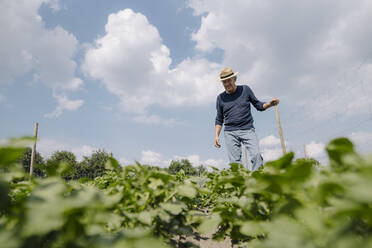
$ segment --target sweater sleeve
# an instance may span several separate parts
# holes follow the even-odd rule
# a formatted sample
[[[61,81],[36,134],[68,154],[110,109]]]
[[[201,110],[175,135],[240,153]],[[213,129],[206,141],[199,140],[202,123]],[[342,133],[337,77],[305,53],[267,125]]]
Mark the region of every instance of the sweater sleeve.
[[[247,86],[249,90],[249,100],[255,108],[259,111],[264,111],[263,104],[264,106],[264,102],[259,101],[256,97],[251,89]]]
[[[224,121],[223,112],[220,100],[220,98],[218,95],[216,102],[216,107],[217,113],[215,121],[215,125],[221,125],[221,127]]]

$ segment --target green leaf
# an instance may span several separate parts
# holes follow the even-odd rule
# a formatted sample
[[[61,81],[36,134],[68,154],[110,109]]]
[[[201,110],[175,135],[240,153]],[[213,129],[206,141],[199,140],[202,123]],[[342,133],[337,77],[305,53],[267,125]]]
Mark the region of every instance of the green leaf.
[[[228,188],[230,183],[231,187],[237,187],[245,185],[246,178],[241,175],[233,175],[231,176],[227,176],[221,177],[218,183],[218,185],[225,185],[226,188]]]
[[[26,205],[27,212],[26,215],[26,222],[23,227],[23,235],[27,237],[34,235],[43,235],[57,229],[61,228],[63,224],[63,218],[62,214],[64,210],[64,207],[58,199],[62,199],[65,188],[64,184],[59,181],[52,179],[47,179],[44,184],[38,186],[34,191],[32,195],[29,199]]]
[[[157,190],[159,186],[163,185],[163,181],[159,179],[154,178],[150,178],[150,182],[151,182],[148,186],[149,188],[153,190]]]
[[[294,157],[294,153],[293,152],[289,152],[282,157],[277,160],[266,163],[265,167],[264,165],[264,170],[266,166],[270,167],[272,166],[276,168],[281,169],[285,168],[291,165],[291,163]]]
[[[4,211],[7,212],[9,208],[10,210],[11,204],[11,200],[9,196],[10,192],[10,188],[8,184],[2,181],[0,181],[0,200],[1,204],[0,205],[0,213]]]
[[[293,164],[293,166],[288,169],[288,172],[286,176],[288,177],[287,180],[302,182],[309,178],[312,173],[313,169],[313,165],[309,162],[301,161],[303,162],[300,162]]]
[[[151,212],[145,211],[144,212],[140,212],[138,216],[138,220],[143,223],[149,225],[153,224],[152,223],[152,218],[153,216],[149,213]]]
[[[2,248],[16,248],[21,247],[19,238],[9,231],[0,226],[0,243]]]
[[[0,168],[9,166],[17,161],[23,154],[26,150],[25,148],[21,148],[5,147],[0,147]]]
[[[191,199],[195,197],[197,192],[194,187],[190,184],[185,184],[178,186],[177,189],[179,195],[187,197]]]
[[[105,169],[113,170],[117,171],[121,169],[121,167],[119,163],[115,158],[111,157],[109,157],[107,162],[105,164]]]
[[[243,168],[241,164],[237,163],[231,163],[230,166],[230,170],[233,172],[237,172],[242,168]]]
[[[346,155],[354,153],[354,147],[351,141],[346,138],[340,138],[332,140],[327,146],[326,149],[328,153],[330,160],[331,168],[337,171],[342,171],[346,169],[347,169],[347,167],[342,161],[343,157],[347,156]]]
[[[130,239],[124,238],[118,239],[114,245],[109,247],[116,248],[143,248],[147,247],[156,248],[169,248],[169,247],[159,240],[152,238],[148,237],[144,237],[138,236],[138,237],[134,239]]]
[[[165,211],[161,210],[160,212],[159,210],[158,217],[163,221],[169,223],[171,218],[171,216]]]
[[[15,138],[13,138],[9,140],[4,144],[0,144],[0,168],[3,167],[7,167],[17,162],[18,159],[26,152],[27,148],[31,145],[34,140],[35,142],[35,138],[26,136],[24,137],[13,139]]]
[[[127,228],[123,230],[124,236],[128,238],[133,239],[142,238],[148,236],[150,233],[150,229],[148,228],[137,228],[129,229]]]
[[[180,204],[164,203],[160,205],[162,206],[161,207],[167,211],[174,215],[177,215],[181,213],[185,206]]]
[[[250,236],[255,236],[262,235],[264,234],[264,230],[262,227],[260,222],[248,221],[247,221],[243,223],[243,224],[240,228],[240,232],[245,235]]]
[[[359,176],[360,177],[355,177],[355,183],[351,185],[346,188],[346,194],[348,198],[361,203],[371,204],[372,202],[372,181],[361,177]]]
[[[321,211],[316,205],[314,206],[308,206],[307,208],[303,208],[297,211],[296,212],[295,214],[299,221],[301,223],[308,227],[314,232],[320,232],[320,233],[324,232],[326,228],[322,221]]]
[[[122,198],[122,195],[118,193],[117,194],[107,195],[103,195],[102,197],[103,203],[104,201],[105,206],[109,207],[116,206],[114,205],[119,204]]]
[[[202,234],[210,234],[216,232],[218,227],[222,220],[219,214],[215,213],[210,216],[210,217],[205,219],[198,228],[198,231]]]
[[[309,244],[305,247],[317,247],[311,245],[313,240],[304,240],[304,237],[308,237],[309,233],[306,231],[304,226],[299,223],[295,220],[285,216],[282,216],[269,223],[263,223],[263,227],[268,234],[268,238],[265,242],[265,247],[278,247],[295,248],[302,247],[306,244]]]
[[[152,178],[156,178],[161,180],[166,184],[170,182],[170,181],[174,179],[173,176],[167,173],[156,171],[151,171],[151,176]]]

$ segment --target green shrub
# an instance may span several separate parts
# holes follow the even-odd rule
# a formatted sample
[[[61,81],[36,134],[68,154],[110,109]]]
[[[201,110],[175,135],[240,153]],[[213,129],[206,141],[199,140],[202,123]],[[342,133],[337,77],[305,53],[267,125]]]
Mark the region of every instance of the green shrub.
[[[112,158],[112,154],[110,154],[104,150],[98,150],[93,153],[92,153],[90,157],[84,157],[82,161],[77,165],[75,171],[74,169],[74,174],[73,179],[86,178],[93,179],[100,176],[104,175],[105,171],[105,166],[108,161],[111,156]]]
[[[180,171],[183,170],[186,175],[189,176],[197,175],[198,173],[198,172],[192,165],[188,159],[183,159],[179,161],[172,160],[168,169],[170,174],[176,174]]]

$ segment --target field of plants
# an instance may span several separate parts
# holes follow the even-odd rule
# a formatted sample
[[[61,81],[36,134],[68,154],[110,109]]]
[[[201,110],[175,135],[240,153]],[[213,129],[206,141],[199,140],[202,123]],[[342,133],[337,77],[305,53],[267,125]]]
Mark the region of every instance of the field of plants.
[[[237,164],[231,164],[229,169],[205,171],[199,175],[188,175],[182,170],[174,174],[153,167],[136,164],[123,167],[111,156],[107,161],[102,175],[92,179],[86,178],[75,179],[62,176],[71,171],[69,162],[44,166],[42,176],[30,178],[18,161],[26,149],[11,144],[0,148],[0,246],[4,248],[53,247],[127,248],[198,247],[198,240],[208,236],[218,241],[227,239],[231,241],[230,247],[269,248],[297,248],[372,247],[372,157],[362,157],[355,152],[352,143],[343,137],[330,142],[327,147],[330,165],[321,165],[310,159],[294,159],[294,153],[289,153],[278,160],[266,163],[262,170],[252,173]]]

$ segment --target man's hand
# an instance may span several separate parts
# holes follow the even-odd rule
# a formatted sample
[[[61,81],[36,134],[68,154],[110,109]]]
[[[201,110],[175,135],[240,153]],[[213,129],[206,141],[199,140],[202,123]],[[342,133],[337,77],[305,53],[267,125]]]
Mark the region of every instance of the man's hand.
[[[214,145],[216,148],[220,148],[221,146],[219,141],[219,137],[215,137],[214,141]]]
[[[275,105],[279,104],[280,100],[279,102],[279,99],[275,98],[272,98],[270,102],[271,107],[272,106],[276,106]]]
[[[219,141],[219,137],[222,127],[222,125],[218,125],[217,123],[215,131],[214,145],[216,148],[220,148],[221,146]]]
[[[266,103],[264,103],[263,107],[266,111],[266,109],[279,104],[280,100],[279,102],[279,99],[275,98],[272,98],[270,102]]]

